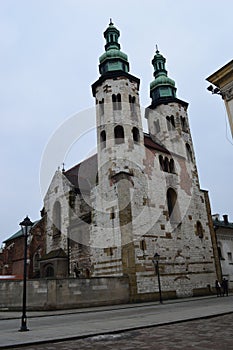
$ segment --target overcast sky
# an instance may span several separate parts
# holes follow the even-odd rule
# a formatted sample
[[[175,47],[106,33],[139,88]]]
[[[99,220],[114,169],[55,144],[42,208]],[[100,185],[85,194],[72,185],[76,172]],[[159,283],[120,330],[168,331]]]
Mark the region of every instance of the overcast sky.
[[[120,40],[122,51],[128,55],[130,66],[130,73],[141,79],[140,92],[141,105],[145,107],[150,104],[149,91],[149,84],[153,79],[153,69],[151,62],[157,44],[161,53],[166,57],[169,76],[176,81],[177,97],[189,102],[189,118],[199,173],[201,188],[209,190],[212,209],[212,213],[228,214],[233,221],[232,206],[233,191],[232,180],[233,167],[232,158],[232,140],[223,101],[220,96],[212,95],[206,89],[209,84],[204,79],[232,59],[232,24],[233,2],[229,0],[159,0],[132,1],[54,0],[0,0],[0,78],[1,152],[1,204],[0,243],[19,229],[19,222],[28,214],[33,221],[39,218],[43,202],[40,185],[40,166],[46,146],[57,128],[71,116],[84,110],[95,107],[91,91],[91,84],[98,79],[98,58],[104,51],[103,31],[108,27],[110,16],[121,33]],[[82,146],[65,158],[66,169],[83,159],[88,152],[88,137]]]

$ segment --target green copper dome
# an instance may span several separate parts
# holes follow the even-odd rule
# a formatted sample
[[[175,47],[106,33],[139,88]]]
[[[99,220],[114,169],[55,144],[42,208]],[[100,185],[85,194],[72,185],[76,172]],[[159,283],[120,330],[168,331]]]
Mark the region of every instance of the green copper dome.
[[[158,77],[154,79],[155,80],[150,83],[150,88],[151,90],[158,86],[163,85],[170,85],[174,87],[175,87],[175,81],[170,78],[166,76],[158,76]]]
[[[99,62],[102,63],[107,59],[116,58],[120,58],[126,61],[128,60],[128,59],[127,55],[119,50],[113,49],[109,49],[109,50],[102,54],[99,59]]]
[[[129,66],[128,59],[127,55],[120,50],[120,45],[118,41],[120,34],[119,30],[113,25],[112,21],[111,19],[108,27],[105,31],[104,34],[105,40],[106,38],[105,52],[100,56],[99,61],[100,62],[99,67],[100,74],[102,75],[108,72],[113,71],[121,71],[121,70],[128,73],[129,71]]]
[[[150,87],[150,97],[152,98],[152,102],[155,103],[158,99],[165,98],[176,98],[176,92],[175,81],[170,78],[167,76],[167,72],[165,68],[165,64],[166,60],[159,52],[157,46],[156,49],[156,53],[152,61],[152,64],[154,68],[154,74],[153,74],[155,79],[151,82]]]

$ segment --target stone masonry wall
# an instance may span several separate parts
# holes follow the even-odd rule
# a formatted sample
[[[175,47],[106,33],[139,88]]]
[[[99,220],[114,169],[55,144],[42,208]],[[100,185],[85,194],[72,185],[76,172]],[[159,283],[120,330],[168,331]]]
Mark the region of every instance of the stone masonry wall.
[[[110,277],[111,278],[71,279],[47,279],[31,280],[27,281],[27,309],[41,310],[73,308],[86,307],[98,305],[108,305],[126,303],[129,301],[129,294],[128,281],[127,277],[122,277],[118,278]],[[22,303],[23,281],[0,281],[0,293],[1,297],[0,302],[0,309],[22,309]]]

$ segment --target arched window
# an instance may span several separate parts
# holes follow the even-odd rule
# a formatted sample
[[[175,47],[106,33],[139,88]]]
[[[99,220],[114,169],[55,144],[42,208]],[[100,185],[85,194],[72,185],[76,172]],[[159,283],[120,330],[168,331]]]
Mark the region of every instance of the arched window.
[[[48,265],[46,268],[45,273],[45,277],[49,278],[50,277],[54,277],[54,269],[52,265]]]
[[[135,102],[136,104],[136,100],[135,96],[133,96],[129,95],[130,110],[132,113],[136,113],[136,107]]]
[[[174,160],[172,159],[170,159],[169,166],[169,171],[170,173],[174,173]]]
[[[197,234],[199,238],[203,238],[203,229],[202,225],[200,221],[197,221],[196,226]]]
[[[161,170],[164,170],[164,164],[162,155],[159,155],[159,159],[160,167]]]
[[[104,114],[104,98],[100,101],[99,102],[99,114],[102,115]]]
[[[134,127],[133,127],[132,131],[133,135],[133,139],[135,143],[138,143],[140,141],[140,137],[138,128]]]
[[[175,120],[173,115],[169,116],[171,117],[167,116],[166,118],[167,122],[167,126],[168,130],[169,131],[173,130],[175,127]]]
[[[100,146],[101,150],[105,148],[106,148],[106,134],[105,130],[102,130],[100,134]]]
[[[113,42],[113,34],[110,34],[110,41]]]
[[[175,128],[175,122],[174,117],[175,116],[171,115],[170,120],[172,127]]]
[[[112,96],[113,110],[121,110],[122,106],[121,105],[121,94],[116,94],[118,95],[113,94]]]
[[[178,223],[180,218],[179,217],[179,212],[177,200],[177,194],[175,190],[171,188],[170,187],[167,191],[167,199],[168,213],[170,220],[171,223]]]
[[[167,157],[165,157],[164,162],[164,171],[167,172],[169,171],[169,162]]]
[[[35,253],[33,257],[33,272],[36,273],[39,271],[39,263],[40,255],[38,251],[36,252]]]
[[[56,235],[60,234],[61,232],[61,207],[60,202],[56,201],[53,208],[53,234]]]
[[[224,260],[222,253],[222,251],[221,246],[219,246],[217,247],[219,259]]]
[[[124,143],[124,130],[122,126],[118,125],[114,128],[115,144],[119,144]]]
[[[167,128],[169,132],[171,129],[170,117],[168,115],[166,118],[167,124]]]
[[[180,117],[182,131],[187,132],[187,125],[186,118],[181,116]]]
[[[116,96],[114,93],[112,96],[113,110],[117,110],[116,97]]]
[[[192,161],[191,162],[193,161],[193,157],[190,145],[187,143],[186,144],[186,152],[188,161]]]
[[[121,105],[121,94],[117,94],[116,98],[117,102],[117,109],[120,110],[121,110],[122,106]]]

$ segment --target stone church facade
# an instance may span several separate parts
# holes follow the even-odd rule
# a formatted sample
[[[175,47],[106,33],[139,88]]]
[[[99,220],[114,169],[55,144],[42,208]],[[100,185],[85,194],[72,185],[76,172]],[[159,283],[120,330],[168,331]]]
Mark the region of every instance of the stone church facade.
[[[143,133],[139,92],[140,80],[129,73],[130,69],[127,55],[121,51],[118,41],[120,33],[111,21],[104,34],[106,40],[105,51],[99,60],[100,77],[92,86],[96,107],[97,154],[68,170],[56,171],[44,200],[44,207],[46,227],[46,253],[40,263],[42,276],[70,277],[74,275],[85,278],[96,277],[129,276],[130,301],[143,300],[151,300],[158,295],[158,283],[153,260],[155,252],[160,255],[159,267],[163,294],[168,297],[181,297],[206,293],[215,282],[219,261],[216,257],[216,240],[211,220],[208,193],[200,188],[187,111],[188,103],[176,97],[175,82],[168,77],[165,65],[166,60],[157,49],[152,62],[154,69],[154,78],[150,86],[151,105],[145,110],[145,117],[148,122],[148,133]]]

